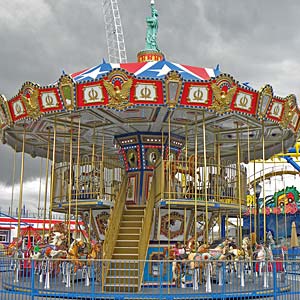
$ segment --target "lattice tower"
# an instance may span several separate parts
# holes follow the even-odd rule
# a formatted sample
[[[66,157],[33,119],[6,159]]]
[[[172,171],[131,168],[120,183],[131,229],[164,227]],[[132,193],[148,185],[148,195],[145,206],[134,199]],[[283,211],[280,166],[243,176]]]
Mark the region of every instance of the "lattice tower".
[[[127,58],[124,38],[120,14],[119,12],[117,0],[103,0],[103,9],[105,26],[107,42],[109,59],[109,63],[127,63]]]

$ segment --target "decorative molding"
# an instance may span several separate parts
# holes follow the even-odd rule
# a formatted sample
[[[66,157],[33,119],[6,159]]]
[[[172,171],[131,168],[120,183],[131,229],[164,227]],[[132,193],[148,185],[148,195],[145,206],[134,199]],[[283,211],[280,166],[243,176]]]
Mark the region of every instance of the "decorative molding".
[[[39,118],[41,115],[40,107],[38,99],[39,93],[39,91],[38,86],[33,83],[29,82],[26,82],[22,87],[20,93],[21,98],[25,106],[26,110],[27,113],[29,117],[35,120]],[[16,111],[20,111],[23,109],[19,110],[19,106],[15,104],[14,108],[15,107]]]
[[[63,75],[60,79],[58,85],[59,91],[64,104],[65,109],[66,109],[69,111],[71,111],[75,109],[75,84],[72,78],[68,75]]]

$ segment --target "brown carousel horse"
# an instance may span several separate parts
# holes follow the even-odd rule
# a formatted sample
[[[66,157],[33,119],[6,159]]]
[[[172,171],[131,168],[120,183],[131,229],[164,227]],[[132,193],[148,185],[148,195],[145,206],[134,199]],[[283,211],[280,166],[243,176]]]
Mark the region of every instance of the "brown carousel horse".
[[[198,285],[202,283],[203,283],[204,259],[203,256],[204,253],[208,253],[210,247],[206,244],[201,244],[196,251],[192,252],[188,255],[189,265],[190,263],[190,269],[192,270],[193,288],[194,290],[198,290]]]

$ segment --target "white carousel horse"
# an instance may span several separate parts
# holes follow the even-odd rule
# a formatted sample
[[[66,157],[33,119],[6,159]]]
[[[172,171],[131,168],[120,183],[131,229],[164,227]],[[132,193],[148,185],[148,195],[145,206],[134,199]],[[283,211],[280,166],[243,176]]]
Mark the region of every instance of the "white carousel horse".
[[[267,247],[266,247],[263,245],[258,244],[256,247],[255,255],[257,263],[256,264],[256,271],[257,276],[261,276],[262,271],[263,272],[264,284],[264,288],[270,287],[269,286],[267,278],[267,273],[272,271],[272,264],[268,262],[270,261],[268,260],[273,260],[273,257],[272,250]]]

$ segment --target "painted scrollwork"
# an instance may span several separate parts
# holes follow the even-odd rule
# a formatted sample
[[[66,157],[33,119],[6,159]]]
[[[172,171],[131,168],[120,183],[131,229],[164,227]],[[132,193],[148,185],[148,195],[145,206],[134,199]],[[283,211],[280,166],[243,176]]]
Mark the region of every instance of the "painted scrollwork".
[[[132,105],[129,101],[130,90],[132,86],[133,82],[132,78],[128,78],[128,77],[126,73],[121,71],[116,71],[118,72],[112,72],[109,76],[108,80],[103,80],[103,84],[108,94],[110,99],[109,100],[108,107],[113,108],[119,110],[123,110]]]
[[[285,98],[284,108],[282,118],[280,124],[284,129],[288,128],[293,116],[293,108],[295,107],[296,103],[296,99],[295,95],[291,94]]]
[[[4,95],[0,95],[0,127],[2,127],[4,125],[10,125],[12,123],[8,107],[7,102],[7,101]]]
[[[234,83],[231,77],[230,77],[226,75],[221,75],[216,81],[216,83],[212,82],[211,86],[213,93],[213,101],[211,107],[211,109],[215,110],[216,113],[221,114],[225,113],[229,111],[230,111],[230,106],[237,89],[237,87]]]
[[[39,91],[38,86],[30,82],[26,82],[23,86],[21,90],[21,98],[25,106],[28,116],[35,120],[39,118],[41,115],[40,107],[38,99],[39,93]]]
[[[269,85],[265,85],[260,91],[258,96],[259,102],[258,110],[257,112],[260,119],[264,118],[266,114],[272,100],[273,96],[273,90],[271,86]]]
[[[74,95],[75,93],[74,89],[75,89],[73,80],[69,75],[65,75],[61,77],[59,81],[58,86],[65,108],[69,111],[71,111],[75,109],[75,97]]]

